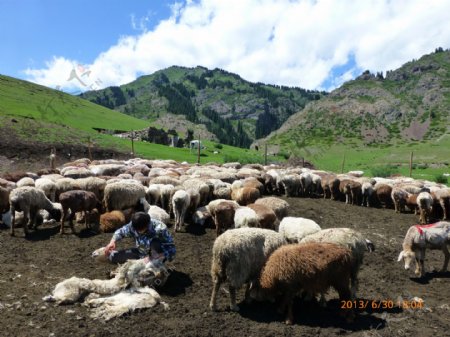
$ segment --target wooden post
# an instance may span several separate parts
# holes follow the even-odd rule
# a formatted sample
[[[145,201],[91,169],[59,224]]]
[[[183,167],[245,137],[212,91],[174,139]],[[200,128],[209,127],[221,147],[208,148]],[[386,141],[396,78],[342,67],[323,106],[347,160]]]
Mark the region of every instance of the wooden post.
[[[92,157],[91,146],[91,139],[92,138],[88,137],[88,155],[90,160],[92,161]]]
[[[197,159],[197,163],[200,164],[200,135],[198,138],[198,144]]]
[[[134,130],[132,130],[131,135],[131,143],[132,151],[131,153],[133,159],[134,157]]]
[[[412,177],[412,172],[413,156],[413,152],[412,150],[410,156],[409,171],[409,177]]]
[[[50,165],[51,169],[55,169],[56,165],[56,150],[53,146],[51,149],[50,158],[49,156],[50,160]]]
[[[344,170],[345,160],[345,154],[344,154],[342,163],[341,168],[341,172],[342,174]]]
[[[264,159],[265,166],[266,164],[267,166],[267,143],[265,143]]]

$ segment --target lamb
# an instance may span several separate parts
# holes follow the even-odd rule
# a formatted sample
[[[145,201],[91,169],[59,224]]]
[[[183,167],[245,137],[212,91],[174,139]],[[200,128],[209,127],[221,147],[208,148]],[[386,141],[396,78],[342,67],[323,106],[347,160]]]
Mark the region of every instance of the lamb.
[[[179,231],[184,224],[185,215],[187,210],[190,205],[190,196],[186,191],[182,190],[179,190],[174,193],[172,200],[172,205],[175,217],[175,232]]]
[[[432,210],[433,203],[433,199],[430,193],[426,192],[421,192],[417,197],[417,202],[419,210],[419,220],[421,224],[425,224],[429,221]]]
[[[100,224],[99,228],[101,232],[106,233],[111,233],[113,232],[124,225],[129,222],[129,220],[127,221],[126,217],[123,211],[115,210],[113,211],[104,213],[100,215]]]
[[[61,223],[60,234],[64,234],[64,222],[69,210],[70,210],[69,222],[73,233],[75,233],[73,222],[73,218],[76,212],[84,212],[85,214],[85,225],[87,229],[91,219],[85,213],[89,213],[89,216],[91,212],[95,207],[100,213],[102,210],[101,205],[95,194],[92,192],[81,190],[73,190],[62,193],[59,197],[59,200],[62,206],[63,210],[61,219]]]
[[[314,221],[310,219],[299,217],[286,217],[281,220],[278,231],[288,243],[299,243],[302,239],[308,235],[315,233],[321,230],[321,227]]]
[[[141,198],[145,198],[145,187],[138,183],[128,182],[123,181],[107,184],[104,190],[103,206],[106,211],[118,210],[127,209],[125,208],[135,207]]]
[[[262,197],[264,198],[257,199],[254,204],[264,205],[272,209],[280,222],[284,217],[288,216],[289,208],[289,203],[286,201],[280,198],[274,197]]]
[[[398,256],[398,263],[403,259],[405,263],[405,269],[409,270],[414,260],[416,264],[415,274],[421,277],[425,276],[425,269],[424,262],[426,249],[437,250],[439,249],[443,251],[445,257],[443,266],[440,272],[445,272],[447,269],[450,256],[447,245],[450,244],[450,222],[441,221],[436,223],[427,225],[414,225],[409,228],[405,236],[402,246],[403,249]]]
[[[24,229],[25,235],[28,235],[28,226],[34,223],[34,229],[36,229],[36,217],[37,213],[40,209],[44,209],[51,213],[51,214],[58,222],[62,212],[62,206],[58,203],[52,203],[45,195],[43,191],[34,187],[26,186],[22,187],[19,187],[11,191],[9,198],[10,208],[10,213],[12,217],[10,233],[13,237],[15,234],[15,210],[24,212],[24,223],[25,221]]]
[[[256,297],[281,295],[282,301],[279,308],[279,312],[286,312],[285,324],[293,324],[293,300],[296,294],[303,292],[310,294],[325,293],[331,286],[337,291],[341,301],[352,299],[349,283],[354,265],[354,260],[349,249],[330,243],[309,243],[305,244],[286,245],[279,248],[269,257],[261,273],[259,290],[252,291],[252,296]],[[354,316],[353,311],[348,311],[347,321],[352,321]]]
[[[211,271],[213,286],[211,298],[209,306],[212,311],[217,310],[217,297],[220,286],[223,282],[228,281],[230,298],[230,309],[234,311],[240,310],[236,303],[236,292],[242,285],[247,284],[246,289],[246,299],[248,299],[250,283],[255,282],[258,278],[261,270],[264,265],[267,258],[273,251],[285,243],[285,241],[280,234],[272,230],[257,228],[238,228],[229,230],[217,237],[213,245]]]
[[[324,229],[312,234],[305,236],[299,243],[318,242],[324,242],[337,244],[342,246],[351,250],[355,263],[353,270],[352,268],[351,283],[351,289],[353,297],[356,297],[356,293],[359,284],[358,275],[360,267],[363,263],[363,259],[366,252],[371,252],[375,250],[374,244],[369,240],[362,236],[362,234],[350,228],[331,228],[327,229]]]

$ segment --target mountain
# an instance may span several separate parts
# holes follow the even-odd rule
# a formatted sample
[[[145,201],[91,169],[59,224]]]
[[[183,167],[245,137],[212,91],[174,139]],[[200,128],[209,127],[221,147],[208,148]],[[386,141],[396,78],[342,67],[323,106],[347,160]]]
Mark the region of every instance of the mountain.
[[[316,153],[319,148],[321,157],[327,157],[327,148],[339,144],[347,148],[363,148],[366,152],[379,148],[408,146],[412,151],[415,145],[428,143],[437,147],[442,139],[448,139],[450,132],[450,51],[439,48],[434,52],[407,63],[398,69],[387,72],[385,76],[381,73],[373,74],[367,71],[354,80],[345,83],[320,100],[309,103],[305,108],[289,117],[285,123],[260,143],[276,144],[286,151],[299,154],[301,149],[308,149],[300,155],[307,156]],[[446,153],[450,154],[448,147]]]
[[[117,87],[109,87],[105,89],[83,93],[80,97],[101,105],[156,124],[163,124],[162,119],[172,114],[181,115],[189,122],[188,128],[194,129],[199,124],[204,124],[219,142],[242,147],[248,147],[253,140],[266,136],[272,131],[277,129],[291,115],[304,108],[307,103],[325,96],[326,92],[310,91],[305,89],[254,83],[245,80],[235,74],[219,69],[210,70],[203,67],[188,68],[176,66],[172,66],[149,75],[143,76],[128,84]]]

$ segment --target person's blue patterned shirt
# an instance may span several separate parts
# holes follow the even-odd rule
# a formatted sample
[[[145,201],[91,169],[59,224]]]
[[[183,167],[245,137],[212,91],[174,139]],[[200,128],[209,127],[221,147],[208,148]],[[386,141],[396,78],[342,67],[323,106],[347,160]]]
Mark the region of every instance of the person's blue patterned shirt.
[[[150,223],[146,232],[142,234],[133,229],[131,222],[127,224],[115,231],[113,235],[113,240],[118,241],[126,237],[130,237],[134,238],[136,243],[136,247],[142,252],[143,256],[149,255],[151,243],[154,238],[158,238],[161,243],[161,247],[163,251],[165,258],[170,261],[173,259],[176,253],[176,249],[174,243],[174,241],[166,225],[160,221],[155,219],[151,219]]]

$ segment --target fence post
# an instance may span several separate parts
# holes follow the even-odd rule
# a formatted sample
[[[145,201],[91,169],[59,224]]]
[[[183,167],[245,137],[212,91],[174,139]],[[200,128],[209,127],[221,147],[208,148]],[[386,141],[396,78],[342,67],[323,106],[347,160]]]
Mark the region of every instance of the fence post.
[[[344,154],[342,163],[341,168],[341,172],[342,174],[344,170],[345,160],[345,154]]]
[[[90,160],[92,161],[91,145],[91,139],[92,138],[88,137],[88,155]]]
[[[200,135],[198,138],[198,146],[197,159],[197,163],[200,164],[200,145],[201,147],[200,142]]]
[[[132,130],[131,135],[131,143],[132,151],[131,153],[133,159],[134,157],[134,130]]]
[[[265,143],[264,159],[265,166],[266,164],[267,166],[267,143]]]
[[[409,171],[409,177],[413,176],[412,175],[412,171],[413,157],[413,152],[412,150],[410,156]]]

